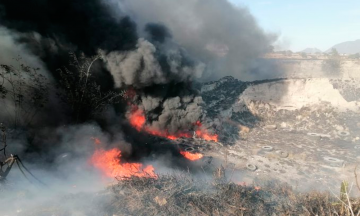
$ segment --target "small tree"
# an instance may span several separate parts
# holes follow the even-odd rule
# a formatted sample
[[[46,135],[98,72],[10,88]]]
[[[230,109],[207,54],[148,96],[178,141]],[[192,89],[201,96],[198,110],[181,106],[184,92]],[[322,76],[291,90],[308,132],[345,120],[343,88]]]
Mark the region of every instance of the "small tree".
[[[305,59],[307,58],[307,54],[304,52],[301,53],[302,58],[306,58]]]
[[[7,112],[7,118],[8,124],[14,127],[23,126],[27,126],[31,124],[38,113],[45,105],[48,99],[48,87],[47,78],[39,72],[39,68],[33,68],[20,63],[21,59],[20,58],[16,59],[21,65],[17,67],[10,65],[0,64],[0,101],[3,107],[2,112]]]
[[[101,87],[95,80],[92,68],[95,62],[101,58],[99,55],[88,58],[83,55],[81,55],[79,59],[74,53],[70,53],[70,61],[69,65],[71,69],[65,67],[62,69],[58,69],[60,73],[60,79],[58,85],[58,95],[62,102],[64,102],[68,107],[72,116],[76,123],[88,120],[90,118],[100,113],[111,104],[118,103],[120,99],[124,94],[123,92],[109,91],[106,92],[102,91]]]
[[[353,54],[348,57],[351,59],[360,59],[360,53],[355,53],[357,54]]]
[[[328,56],[328,59],[324,60],[322,66],[322,70],[329,75],[337,75],[341,73],[341,63],[342,65],[341,57],[338,52],[335,48],[332,48],[332,49]]]

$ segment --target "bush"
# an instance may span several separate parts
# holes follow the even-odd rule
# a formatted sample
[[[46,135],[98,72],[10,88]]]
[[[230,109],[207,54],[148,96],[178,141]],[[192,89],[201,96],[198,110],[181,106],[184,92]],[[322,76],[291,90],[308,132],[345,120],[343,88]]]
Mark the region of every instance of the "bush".
[[[2,104],[2,114],[7,113],[5,121],[8,125],[13,127],[24,126],[28,126],[32,124],[35,117],[45,106],[48,100],[48,84],[47,79],[39,70],[39,68],[33,68],[20,63],[21,59],[17,59],[20,65],[17,67],[10,65],[0,65],[0,101]]]
[[[60,76],[58,83],[58,93],[56,93],[69,110],[69,114],[76,123],[83,122],[90,119],[104,110],[111,104],[118,103],[123,95],[123,92],[109,91],[104,92],[94,77],[94,72],[92,69],[93,64],[98,60],[100,60],[100,56],[95,56],[88,58],[83,55],[81,55],[79,59],[74,53],[70,53],[70,61],[69,68],[65,67],[62,69],[58,69]]]
[[[341,73],[342,69],[342,64],[341,57],[337,51],[336,49],[332,49],[332,50],[329,55],[328,59],[324,60],[322,66],[322,70],[328,75],[338,75]]]

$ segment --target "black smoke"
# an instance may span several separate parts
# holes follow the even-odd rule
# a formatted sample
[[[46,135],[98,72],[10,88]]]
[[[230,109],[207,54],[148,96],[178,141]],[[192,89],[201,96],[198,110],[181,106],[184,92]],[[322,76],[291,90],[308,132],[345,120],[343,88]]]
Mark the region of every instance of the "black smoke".
[[[62,137],[51,132],[67,125],[94,122],[113,139],[121,132],[128,134],[122,138],[127,142],[135,144],[134,150],[128,157],[135,159],[151,153],[155,149],[170,150],[166,148],[156,148],[145,144],[153,142],[150,137],[139,136],[137,131],[130,127],[127,118],[129,107],[134,105],[144,110],[150,125],[157,130],[169,129],[171,133],[186,129],[202,117],[201,98],[197,97],[198,93],[192,87],[196,77],[200,77],[205,68],[203,64],[191,56],[172,39],[172,35],[166,26],[158,23],[149,23],[143,28],[147,33],[146,38],[139,38],[136,24],[126,13],[117,13],[115,17],[108,9],[115,6],[100,0],[31,0],[21,0],[16,2],[6,0],[0,2],[0,25],[12,33],[14,42],[28,51],[35,57],[40,59],[53,82],[53,87],[50,102],[46,108],[39,115],[41,120],[38,125],[27,129],[28,136],[27,140],[28,146],[24,151],[30,154],[46,155],[47,160],[53,157],[56,152],[52,152],[47,143],[61,143]],[[117,93],[123,90],[135,89],[137,95],[136,100],[132,100],[130,106],[128,100],[123,100],[109,108],[109,112],[94,116],[91,111],[92,90],[87,96],[80,98],[86,102],[76,106],[75,113],[70,109],[74,104],[57,98],[58,93],[67,92],[65,96],[78,94],[78,88],[73,85],[79,82],[78,72],[74,66],[69,64],[69,53],[79,57],[83,55],[89,57],[100,54],[102,58],[94,62],[92,70],[93,75],[89,81],[96,83],[102,93],[109,91]],[[71,71],[65,81],[62,75],[64,71]],[[171,148],[173,153],[178,152]]]
[[[178,131],[193,130],[194,123],[205,118],[202,99],[193,87],[199,79],[203,78],[205,72],[220,71],[210,76],[219,77],[228,72],[232,74],[246,74],[251,66],[254,58],[265,52],[272,38],[266,35],[246,9],[236,9],[226,1],[181,1],[168,2],[153,0],[21,0],[16,1],[4,0],[0,2],[0,32],[4,28],[15,45],[21,47],[36,59],[39,59],[53,81],[53,93],[48,107],[41,114],[40,128],[50,126],[56,128],[63,125],[81,124],[91,122],[95,122],[112,137],[129,127],[128,116],[133,106],[143,110],[147,120],[146,125],[153,129],[176,134]],[[72,71],[66,80],[76,84],[80,80],[76,67],[69,65],[69,52],[79,56],[90,56],[98,55],[102,58],[95,61],[91,69],[92,76],[89,82],[94,82],[94,89],[85,97],[80,97],[84,102],[77,106],[76,112],[70,112],[74,104],[56,99],[58,91],[73,95],[80,94],[76,85],[68,85],[64,80],[61,72]],[[98,89],[102,95],[109,91],[116,93],[133,88],[137,95],[131,100],[122,100],[110,107],[108,112],[98,113],[95,117],[91,111],[93,95]],[[147,143],[142,139],[138,138],[136,130],[123,138],[130,143]],[[37,142],[44,141],[37,129],[31,128],[34,138],[30,139],[31,147]],[[175,3],[183,6],[178,8]],[[80,88],[80,93],[85,92]],[[37,148],[39,152],[43,148]]]
[[[168,29],[164,25],[155,23],[148,23],[145,27],[145,31],[149,34],[152,41],[155,41],[160,43],[164,43],[167,38],[171,38],[172,36]]]
[[[34,0],[30,1],[22,0],[16,2],[6,0],[0,2],[1,13],[0,14],[0,21],[1,25],[18,34],[16,41],[19,45],[25,46],[33,55],[39,58],[45,64],[46,68],[50,75],[55,81],[54,87],[60,79],[59,68],[69,67],[69,52],[79,55],[91,56],[96,55],[99,49],[106,52],[117,51],[122,51],[134,49],[138,39],[136,25],[129,17],[125,16],[116,19],[109,14],[108,9],[108,5],[103,4],[100,0],[68,0],[62,1],[40,0]],[[97,61],[93,67],[95,70],[93,77],[97,84],[101,87],[101,91],[105,92],[114,89],[114,82],[110,73],[101,61]],[[68,110],[66,104],[60,104],[51,100],[55,103],[51,106],[58,114],[63,110]],[[92,116],[84,106],[84,112],[81,112],[80,121],[83,122],[91,120]],[[75,117],[70,115],[72,113],[66,112],[64,118],[69,123],[73,122]],[[50,122],[54,122],[51,118]],[[54,110],[49,111],[53,113]]]
[[[124,15],[119,21],[109,15],[108,6],[97,0],[65,0],[61,1],[41,0],[37,0],[25,1],[27,0],[13,1],[6,0],[1,2],[3,11],[0,21],[3,26],[24,33],[38,32],[44,38],[54,40],[58,48],[62,47],[72,47],[83,52],[87,55],[94,55],[100,49],[108,51],[119,50],[129,50],[134,48],[137,41],[136,24]]]

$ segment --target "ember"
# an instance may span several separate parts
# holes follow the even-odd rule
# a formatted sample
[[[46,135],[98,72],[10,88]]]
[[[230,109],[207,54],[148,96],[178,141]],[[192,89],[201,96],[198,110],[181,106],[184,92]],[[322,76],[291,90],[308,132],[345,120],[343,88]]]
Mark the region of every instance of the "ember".
[[[198,153],[193,153],[185,151],[181,151],[180,153],[187,159],[193,161],[195,161],[200,159],[204,156],[202,154]]]

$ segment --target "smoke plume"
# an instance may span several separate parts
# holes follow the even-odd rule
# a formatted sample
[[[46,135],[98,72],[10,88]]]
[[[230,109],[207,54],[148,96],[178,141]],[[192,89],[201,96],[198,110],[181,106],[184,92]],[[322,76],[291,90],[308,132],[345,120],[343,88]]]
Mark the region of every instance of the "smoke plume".
[[[136,21],[138,30],[140,35],[146,35],[148,31],[148,22],[164,24],[169,30],[164,32],[161,28],[154,30],[159,36],[157,41],[164,41],[163,35],[172,36],[173,40],[186,49],[190,55],[194,56],[207,65],[207,72],[203,78],[211,78],[215,79],[227,75],[231,75],[242,80],[247,79],[259,79],[267,74],[253,74],[252,72],[262,65],[255,60],[270,49],[270,44],[276,40],[275,35],[265,33],[257,24],[256,20],[246,8],[236,8],[227,1],[223,0],[190,0],[184,1],[178,0],[172,1],[150,0],[103,0],[106,2],[118,5],[115,15],[120,13],[119,11],[127,13],[132,19]]]
[[[187,0],[183,1],[137,0],[23,0],[15,1],[3,0],[0,5],[0,64],[13,65],[20,64],[16,59],[20,55],[22,62],[45,73],[50,83],[48,102],[40,112],[35,112],[40,120],[36,125],[23,125],[22,139],[12,140],[14,149],[9,149],[33,164],[31,168],[43,166],[43,170],[34,171],[47,181],[56,183],[58,179],[65,179],[78,185],[81,177],[90,178],[94,176],[93,172],[88,170],[88,158],[94,150],[91,140],[93,136],[103,141],[106,148],[115,147],[121,150],[123,161],[131,163],[141,161],[158,152],[163,159],[158,164],[170,164],[173,168],[174,156],[183,157],[176,148],[170,145],[162,147],[152,136],[170,138],[196,133],[199,137],[205,135],[210,140],[217,140],[217,136],[210,136],[205,126],[201,124],[206,117],[203,107],[203,101],[194,87],[199,80],[214,79],[227,75],[231,75],[243,79],[259,78],[263,73],[255,73],[258,69],[257,58],[268,50],[274,37],[265,33],[258,25],[247,9],[234,7],[226,0]],[[92,109],[103,105],[103,99],[120,93],[125,92],[123,98],[95,115]],[[75,58],[69,66],[69,52],[74,56],[91,57],[97,55],[100,59],[84,66],[92,65],[88,69],[76,64],[85,58]],[[10,115],[0,112],[0,122],[5,122]],[[15,114],[17,107],[6,107]],[[68,185],[62,185],[54,189],[68,188],[71,192]],[[0,102],[9,100],[6,95]],[[68,114],[70,110],[75,108],[75,112]],[[87,78],[83,79],[84,70]],[[52,172],[44,171],[52,168]]]

